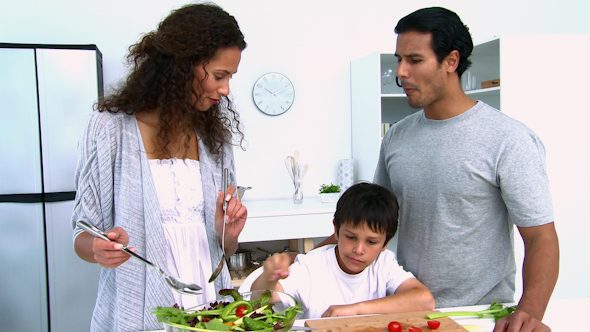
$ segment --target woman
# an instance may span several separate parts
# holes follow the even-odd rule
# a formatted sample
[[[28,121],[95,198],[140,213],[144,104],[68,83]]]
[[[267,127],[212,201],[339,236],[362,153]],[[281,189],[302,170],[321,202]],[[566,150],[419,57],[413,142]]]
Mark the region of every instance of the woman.
[[[222,258],[221,241],[222,227],[225,222],[225,255],[231,255],[237,248],[237,239],[247,219],[247,209],[233,196],[236,186],[232,141],[235,134],[241,144],[243,140],[238,114],[232,110],[229,98],[229,80],[236,71],[246,43],[235,19],[220,8],[211,4],[196,4],[177,9],[161,22],[157,30],[145,35],[139,43],[130,47],[129,61],[134,64],[133,69],[118,91],[99,103],[98,112],[93,113],[80,143],[80,156],[76,175],[77,195],[72,221],[75,251],[81,259],[102,265],[97,299],[91,326],[91,331],[131,331],[161,329],[161,325],[150,311],[158,306],[170,306],[176,303],[186,308],[215,299],[218,290],[232,287],[227,266],[213,283],[208,283],[209,277]],[[158,272],[119,250],[120,245],[93,237],[76,226],[76,220],[84,220],[105,231],[110,239],[125,245],[180,279],[200,285],[204,294],[197,296],[181,295],[172,291]],[[228,168],[230,185],[223,198],[222,168]],[[224,199],[228,202],[225,221],[223,205]]]

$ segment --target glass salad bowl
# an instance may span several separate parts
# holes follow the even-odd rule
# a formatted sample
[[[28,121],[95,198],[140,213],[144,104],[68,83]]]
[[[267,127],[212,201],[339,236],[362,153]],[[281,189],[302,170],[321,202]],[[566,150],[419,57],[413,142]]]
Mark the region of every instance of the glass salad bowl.
[[[291,295],[283,292],[271,290],[259,290],[242,293],[232,289],[226,289],[219,292],[223,299],[186,309],[174,307],[159,307],[152,312],[163,325],[166,332],[189,332],[193,331],[210,332],[245,331],[268,332],[290,332],[301,306]]]

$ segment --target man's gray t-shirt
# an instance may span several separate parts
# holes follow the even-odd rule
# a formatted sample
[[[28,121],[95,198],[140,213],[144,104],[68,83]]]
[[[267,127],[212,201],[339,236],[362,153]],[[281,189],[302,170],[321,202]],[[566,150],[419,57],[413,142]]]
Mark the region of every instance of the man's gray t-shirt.
[[[443,120],[433,120],[426,118],[422,110],[393,125],[383,139],[374,182],[392,190],[399,202],[399,225],[398,258],[400,265],[412,273],[432,291],[438,308],[491,303],[495,299],[504,302],[514,302],[515,263],[513,241],[513,224],[522,227],[543,225],[553,221],[553,209],[545,165],[545,150],[539,138],[524,125],[480,101],[474,107],[455,117]]]

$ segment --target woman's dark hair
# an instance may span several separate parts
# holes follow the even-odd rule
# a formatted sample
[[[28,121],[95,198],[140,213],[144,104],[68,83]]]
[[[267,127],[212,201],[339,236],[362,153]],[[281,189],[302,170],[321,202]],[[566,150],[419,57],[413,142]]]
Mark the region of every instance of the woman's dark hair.
[[[337,235],[342,224],[351,224],[354,228],[366,224],[374,233],[385,233],[386,237],[385,244],[394,236],[397,230],[398,222],[398,206],[397,201],[392,192],[385,188],[375,184],[362,182],[354,185],[347,189],[342,195],[338,201],[334,218],[334,223]]]
[[[446,56],[455,49],[459,52],[460,58],[457,70],[459,77],[470,67],[471,61],[467,58],[471,55],[473,48],[473,42],[467,26],[463,24],[459,17],[456,13],[444,8],[438,7],[420,9],[400,19],[394,31],[398,34],[411,31],[426,32],[430,32],[432,36],[431,46],[437,57],[438,62],[441,63]]]
[[[144,35],[140,42],[129,47],[128,62],[132,67],[129,76],[113,94],[100,101],[97,108],[101,111],[117,112],[122,111],[128,114],[160,107],[159,124],[160,130],[157,137],[160,150],[159,155],[164,158],[170,156],[169,144],[173,133],[181,130],[185,137],[185,148],[189,143],[189,134],[196,132],[211,152],[219,158],[223,143],[233,144],[232,134],[238,134],[240,147],[244,139],[238,114],[233,110],[229,98],[225,97],[205,112],[197,111],[195,106],[201,98],[197,93],[193,85],[195,77],[194,66],[200,64],[205,67],[214,56],[218,50],[237,47],[241,51],[246,48],[246,43],[235,18],[214,4],[191,4],[175,10],[159,24],[158,29]],[[196,96],[197,102],[191,102],[191,96]]]

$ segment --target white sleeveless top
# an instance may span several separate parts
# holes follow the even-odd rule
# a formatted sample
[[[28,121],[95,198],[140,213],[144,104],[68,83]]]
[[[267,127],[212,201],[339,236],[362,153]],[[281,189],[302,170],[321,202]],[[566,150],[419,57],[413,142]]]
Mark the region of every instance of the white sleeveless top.
[[[160,206],[162,223],[166,243],[167,273],[184,281],[195,283],[203,288],[202,295],[183,295],[173,290],[173,295],[177,304],[187,309],[200,304],[212,301],[216,299],[214,284],[209,284],[208,280],[212,274],[211,259],[204,220],[204,202],[199,161],[188,159],[150,159],[149,163]]]

